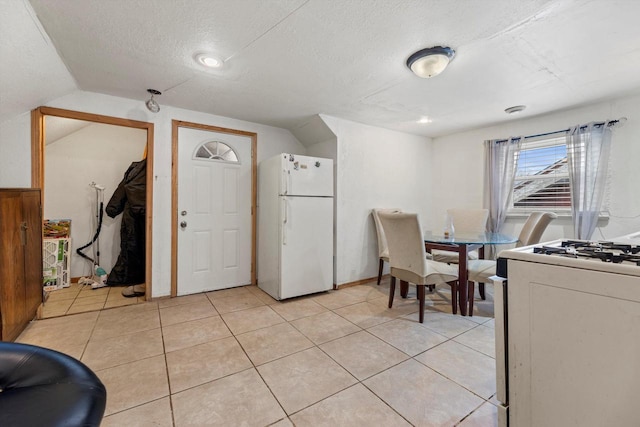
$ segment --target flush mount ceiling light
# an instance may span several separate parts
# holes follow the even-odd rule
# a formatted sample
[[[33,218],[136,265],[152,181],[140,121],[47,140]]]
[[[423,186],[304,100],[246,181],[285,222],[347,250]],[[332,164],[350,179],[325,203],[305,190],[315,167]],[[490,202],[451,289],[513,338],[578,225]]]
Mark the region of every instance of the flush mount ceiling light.
[[[221,68],[224,64],[223,60],[210,54],[204,53],[196,55],[196,61],[200,64],[208,68]]]
[[[508,114],[516,114],[521,112],[526,109],[526,106],[522,105],[517,105],[519,106],[515,106],[507,108],[503,111]]]
[[[157,90],[153,89],[147,89],[147,92],[151,94],[151,97],[145,103],[148,110],[154,113],[158,113],[160,110],[160,106],[154,98],[154,95],[161,95],[161,92]]]
[[[428,116],[424,116],[417,120],[417,123],[422,124],[427,124],[432,122],[432,121]]]
[[[449,47],[435,46],[435,47],[423,49],[411,55],[407,60],[406,64],[418,77],[425,78],[429,78],[438,75],[444,70],[455,55],[455,51]]]

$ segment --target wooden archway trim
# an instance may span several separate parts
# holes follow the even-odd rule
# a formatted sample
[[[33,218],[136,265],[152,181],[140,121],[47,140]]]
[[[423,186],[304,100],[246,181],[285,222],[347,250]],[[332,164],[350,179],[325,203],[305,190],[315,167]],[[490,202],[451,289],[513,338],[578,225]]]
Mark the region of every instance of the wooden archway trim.
[[[146,299],[150,301],[152,293],[152,245],[153,191],[153,170],[154,124],[140,121],[96,114],[43,106],[32,110],[31,116],[31,187],[44,189],[44,160],[45,136],[45,116],[52,116],[87,121],[96,123],[135,128],[146,130],[147,137],[146,142],[147,163],[146,176],[146,224],[145,231],[146,237],[145,265]],[[44,191],[41,191],[41,197],[44,197]]]

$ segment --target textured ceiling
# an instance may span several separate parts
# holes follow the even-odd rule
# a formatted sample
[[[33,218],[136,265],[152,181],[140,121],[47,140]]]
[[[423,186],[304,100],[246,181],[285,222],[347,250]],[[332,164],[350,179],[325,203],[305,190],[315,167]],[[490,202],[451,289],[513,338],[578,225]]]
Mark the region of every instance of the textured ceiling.
[[[31,7],[26,1],[14,0],[0,0],[0,123],[15,116],[26,112],[51,100],[77,89],[76,83],[57,53],[51,41],[37,19]]]
[[[79,89],[143,100],[149,87],[163,91],[159,103],[287,128],[294,131],[308,124],[314,115],[322,113],[383,127],[431,137],[590,103],[640,90],[640,1],[632,0],[482,0],[266,0],[29,0],[39,19]],[[417,50],[435,45],[448,45],[458,52],[446,72],[431,79],[418,79],[404,66],[407,57]],[[192,59],[197,52],[213,52],[227,61],[223,70],[208,72]],[[521,104],[528,105],[525,112],[515,117],[504,114],[504,108]],[[25,8],[20,1],[0,0],[3,10],[8,3]],[[415,123],[423,115],[433,120],[428,124]]]

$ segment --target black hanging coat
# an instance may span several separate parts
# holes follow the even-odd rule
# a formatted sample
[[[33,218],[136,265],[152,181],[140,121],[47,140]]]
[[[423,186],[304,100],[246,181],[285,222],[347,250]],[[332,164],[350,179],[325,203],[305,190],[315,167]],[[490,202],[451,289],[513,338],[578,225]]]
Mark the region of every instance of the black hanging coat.
[[[131,285],[145,283],[145,219],[146,197],[146,159],[141,161],[132,163],[125,173],[124,177],[113,194],[105,209],[108,216],[113,218],[122,213],[120,253],[116,262],[107,279],[107,285]]]

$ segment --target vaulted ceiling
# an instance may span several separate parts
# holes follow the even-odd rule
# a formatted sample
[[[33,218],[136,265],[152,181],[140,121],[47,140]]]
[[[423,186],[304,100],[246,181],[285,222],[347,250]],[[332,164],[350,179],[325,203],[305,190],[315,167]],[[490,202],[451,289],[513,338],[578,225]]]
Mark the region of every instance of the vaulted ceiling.
[[[106,0],[0,0],[4,26],[0,48],[13,61],[2,61],[3,118],[20,113],[76,88],[144,101],[147,87],[163,91],[158,103],[296,130],[320,112],[367,124],[428,136],[437,136],[577,106],[640,91],[640,1],[630,0],[446,0]],[[451,46],[457,55],[443,74],[429,79],[416,78],[404,63],[416,50],[437,45]],[[208,51],[225,60],[223,68],[211,72],[194,61],[195,54]],[[517,117],[506,115],[503,109],[521,104],[528,108]],[[421,117],[429,117],[429,124],[416,123]],[[34,58],[40,48],[47,54]]]

